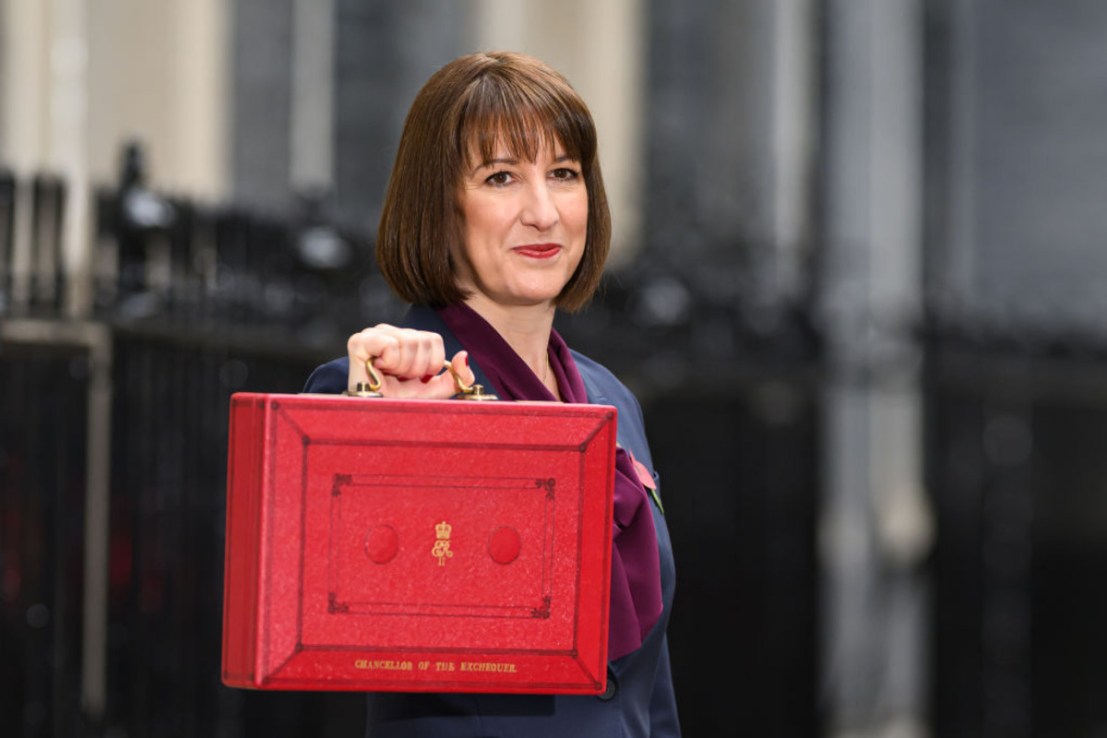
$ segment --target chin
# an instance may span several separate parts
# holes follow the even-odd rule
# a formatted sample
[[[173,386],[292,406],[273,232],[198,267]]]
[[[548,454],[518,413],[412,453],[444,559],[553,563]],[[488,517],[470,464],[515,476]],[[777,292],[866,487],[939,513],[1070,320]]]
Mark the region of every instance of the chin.
[[[559,293],[550,294],[546,292],[540,293],[515,293],[504,296],[496,301],[506,306],[525,307],[530,307],[544,305],[552,305],[557,298]]]
[[[553,302],[561,293],[564,285],[553,286],[543,285],[529,287],[521,286],[504,294],[503,297],[512,304],[525,305],[534,305]]]

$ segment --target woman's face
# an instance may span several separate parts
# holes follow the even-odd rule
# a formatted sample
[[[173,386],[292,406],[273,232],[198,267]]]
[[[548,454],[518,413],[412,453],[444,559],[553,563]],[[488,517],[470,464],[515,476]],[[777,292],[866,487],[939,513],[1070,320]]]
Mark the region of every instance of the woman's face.
[[[480,161],[479,152],[473,158],[477,163],[468,171],[463,171],[459,199],[464,221],[463,258],[459,260],[458,284],[503,306],[552,303],[575,272],[582,258],[587,236],[588,198],[580,162],[569,158],[559,144],[540,148],[533,162],[514,158],[502,144],[497,144],[490,161]]]

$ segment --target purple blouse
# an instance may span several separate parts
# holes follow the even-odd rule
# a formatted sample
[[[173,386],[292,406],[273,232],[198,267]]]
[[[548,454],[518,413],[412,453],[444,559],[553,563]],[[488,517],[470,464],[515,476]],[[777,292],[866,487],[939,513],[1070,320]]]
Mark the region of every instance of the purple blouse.
[[[608,660],[614,660],[638,648],[662,612],[659,553],[650,500],[643,482],[649,471],[620,446],[616,451]],[[491,325],[464,303],[457,303],[436,311],[487,377],[499,398],[511,400],[557,401],[555,397]],[[548,348],[549,364],[565,402],[588,403],[585,386],[566,343],[556,331],[552,331]]]

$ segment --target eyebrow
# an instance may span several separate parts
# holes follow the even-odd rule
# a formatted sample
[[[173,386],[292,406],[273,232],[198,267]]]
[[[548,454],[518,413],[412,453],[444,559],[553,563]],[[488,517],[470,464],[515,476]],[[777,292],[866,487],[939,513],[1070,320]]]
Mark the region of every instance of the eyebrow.
[[[470,175],[474,174],[482,169],[491,167],[501,164],[514,165],[518,164],[519,159],[514,157],[503,157],[487,160],[473,167],[470,171]],[[569,161],[576,161],[576,158],[567,153],[553,159],[553,163],[557,164]]]

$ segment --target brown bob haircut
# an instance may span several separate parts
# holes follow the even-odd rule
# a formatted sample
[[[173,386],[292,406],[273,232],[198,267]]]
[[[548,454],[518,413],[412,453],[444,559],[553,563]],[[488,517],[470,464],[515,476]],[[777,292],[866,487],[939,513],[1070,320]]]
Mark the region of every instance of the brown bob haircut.
[[[463,217],[457,200],[463,173],[472,167],[471,155],[478,152],[483,162],[492,158],[495,145],[501,141],[514,157],[533,162],[541,145],[559,143],[568,155],[580,162],[587,191],[588,207],[586,244],[581,263],[554,303],[563,310],[574,311],[588,303],[599,284],[610,244],[610,216],[598,158],[596,128],[586,104],[561,74],[534,57],[512,52],[490,52],[465,55],[449,63],[432,75],[418,93],[406,117],[380,220],[376,250],[377,265],[394,292],[406,302],[438,307],[464,300],[467,295],[457,286],[453,252],[463,237]]]

